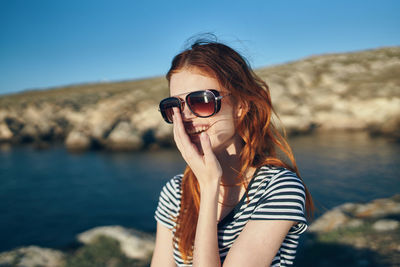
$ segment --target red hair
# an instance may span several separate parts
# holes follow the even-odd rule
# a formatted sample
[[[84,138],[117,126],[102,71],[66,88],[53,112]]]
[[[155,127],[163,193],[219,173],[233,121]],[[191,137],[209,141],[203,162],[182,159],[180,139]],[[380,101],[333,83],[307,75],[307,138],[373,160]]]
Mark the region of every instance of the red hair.
[[[236,122],[236,130],[243,142],[243,148],[240,154],[241,168],[237,177],[238,181],[247,187],[243,178],[246,171],[249,167],[257,168],[263,165],[270,165],[284,167],[294,172],[300,177],[298,169],[290,146],[271,121],[271,116],[275,112],[272,105],[269,89],[266,83],[255,74],[242,56],[231,48],[218,42],[198,41],[189,48],[174,57],[171,67],[166,76],[169,82],[171,77],[175,73],[186,68],[195,68],[217,79],[222,87],[231,94],[231,98],[235,107],[241,106],[243,111]],[[184,260],[187,261],[193,257],[193,247],[200,204],[199,185],[195,176],[191,169],[187,165],[182,181],[182,195],[180,213],[176,219],[176,223],[174,239]],[[312,214],[314,207],[310,193],[305,186],[306,194],[306,209],[308,214]],[[285,160],[278,156],[278,151],[282,151],[290,162],[289,165]]]

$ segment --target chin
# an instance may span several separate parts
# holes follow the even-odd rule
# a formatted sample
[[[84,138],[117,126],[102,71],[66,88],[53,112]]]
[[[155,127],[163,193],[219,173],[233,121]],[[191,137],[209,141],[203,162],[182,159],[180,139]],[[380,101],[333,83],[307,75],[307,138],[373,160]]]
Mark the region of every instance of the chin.
[[[237,135],[233,135],[231,136],[228,134],[220,134],[215,140],[211,139],[211,143],[213,151],[216,153],[223,151],[227,151],[231,153],[234,151],[237,152],[238,145],[237,141],[238,141],[237,137],[239,137]]]

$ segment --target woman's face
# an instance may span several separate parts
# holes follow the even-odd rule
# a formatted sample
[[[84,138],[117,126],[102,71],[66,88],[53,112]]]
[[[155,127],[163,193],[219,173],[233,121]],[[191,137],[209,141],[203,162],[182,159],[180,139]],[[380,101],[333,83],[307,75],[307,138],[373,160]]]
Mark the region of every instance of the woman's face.
[[[214,89],[220,92],[220,95],[224,96],[221,101],[221,108],[219,112],[208,118],[200,118],[193,114],[188,108],[186,102],[182,114],[182,119],[187,133],[192,141],[199,149],[201,152],[199,134],[204,130],[210,138],[212,147],[214,152],[218,152],[224,150],[234,153],[240,143],[240,138],[235,131],[235,116],[237,116],[227,91],[221,87],[217,80],[201,72],[198,69],[192,68],[190,69],[184,69],[173,74],[170,79],[170,96],[176,96],[184,100],[187,94],[194,91],[209,89]]]

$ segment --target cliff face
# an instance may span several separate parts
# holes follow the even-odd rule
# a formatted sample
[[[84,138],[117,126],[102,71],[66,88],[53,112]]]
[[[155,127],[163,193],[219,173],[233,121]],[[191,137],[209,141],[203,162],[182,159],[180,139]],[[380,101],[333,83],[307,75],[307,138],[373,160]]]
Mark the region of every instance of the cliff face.
[[[312,57],[299,61],[274,67],[262,69],[258,73],[270,86],[273,99],[276,105],[279,114],[286,127],[290,129],[303,131],[315,127],[325,130],[339,129],[354,130],[367,130],[374,134],[384,134],[396,139],[400,139],[400,46],[375,50],[344,54],[336,54]]]
[[[173,143],[171,126],[164,123],[158,111],[158,101],[168,95],[168,87],[164,77],[152,79],[110,83],[79,85],[43,91],[31,91],[13,95],[0,96],[0,142],[12,143],[33,142],[41,144],[56,141],[63,141],[70,149],[86,149],[96,147],[118,150],[135,150],[150,146],[161,146]],[[276,110],[289,134],[306,133],[315,130],[367,130],[372,134],[385,135],[396,140],[400,140],[400,46],[360,52],[317,56],[282,65],[260,69],[255,72],[268,83]]]
[[[94,147],[121,150],[134,150],[153,143],[162,145],[171,142],[170,126],[163,122],[158,111],[158,101],[168,94],[167,82],[162,78],[105,84],[81,85],[45,91],[35,91],[7,96],[0,98],[0,140],[13,143],[30,142],[40,142],[63,141],[70,149],[86,149]]]

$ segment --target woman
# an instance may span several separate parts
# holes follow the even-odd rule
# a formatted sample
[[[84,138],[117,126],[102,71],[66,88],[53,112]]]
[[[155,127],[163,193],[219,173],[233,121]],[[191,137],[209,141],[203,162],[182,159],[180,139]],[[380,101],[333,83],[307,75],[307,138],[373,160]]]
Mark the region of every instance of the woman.
[[[313,208],[311,197],[300,177],[290,147],[271,122],[271,116],[273,112],[268,85],[254,74],[248,64],[236,51],[221,43],[198,41],[174,58],[170,69],[166,76],[169,83],[171,97],[165,99],[160,102],[160,110],[166,122],[173,123],[174,139],[179,150],[187,164],[184,174],[173,177],[162,190],[155,216],[157,223],[156,243],[151,266],[288,266],[292,265],[297,247],[299,235],[306,230],[305,206],[310,213]],[[292,164],[287,163],[277,155],[284,155]]]

